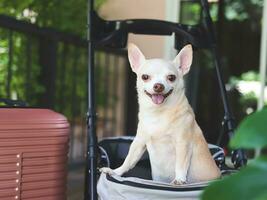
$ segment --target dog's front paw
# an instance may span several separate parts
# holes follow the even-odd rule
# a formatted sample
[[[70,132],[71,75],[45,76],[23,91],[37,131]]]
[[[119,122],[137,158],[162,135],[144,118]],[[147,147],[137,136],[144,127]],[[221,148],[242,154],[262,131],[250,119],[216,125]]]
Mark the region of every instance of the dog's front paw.
[[[121,176],[123,173],[121,169],[122,168],[118,168],[114,170],[113,170],[107,167],[104,167],[100,169],[100,172],[105,173],[110,175],[114,175],[115,174],[119,176]]]
[[[113,170],[107,167],[103,167],[102,169],[101,167],[99,171],[102,173],[109,174],[110,175],[114,175],[115,173]]]
[[[178,178],[175,179],[170,183],[174,185],[179,185],[186,184],[186,180],[184,179],[176,179]]]

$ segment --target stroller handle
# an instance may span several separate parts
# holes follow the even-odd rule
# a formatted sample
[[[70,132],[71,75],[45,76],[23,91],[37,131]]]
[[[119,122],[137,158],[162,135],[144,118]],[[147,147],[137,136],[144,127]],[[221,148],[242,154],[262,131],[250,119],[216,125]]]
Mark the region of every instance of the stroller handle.
[[[127,44],[128,36],[129,33],[137,34],[152,35],[159,35],[166,36],[174,34],[175,36],[175,49],[179,50],[185,45],[189,43],[193,45],[196,48],[210,48],[210,43],[204,28],[204,24],[194,25],[188,25],[160,20],[150,19],[135,19],[119,20],[107,21],[99,17],[97,13],[94,10],[93,13],[94,29],[92,30],[93,38],[97,46],[103,46],[113,48],[125,48]]]

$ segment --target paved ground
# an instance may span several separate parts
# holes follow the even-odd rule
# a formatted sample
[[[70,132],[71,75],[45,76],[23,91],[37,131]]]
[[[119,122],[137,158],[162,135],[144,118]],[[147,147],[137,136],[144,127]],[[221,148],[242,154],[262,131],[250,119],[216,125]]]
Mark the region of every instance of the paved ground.
[[[68,200],[83,200],[84,182],[84,168],[79,168],[77,169],[73,169],[69,171],[68,176],[68,190],[67,192],[68,196]]]

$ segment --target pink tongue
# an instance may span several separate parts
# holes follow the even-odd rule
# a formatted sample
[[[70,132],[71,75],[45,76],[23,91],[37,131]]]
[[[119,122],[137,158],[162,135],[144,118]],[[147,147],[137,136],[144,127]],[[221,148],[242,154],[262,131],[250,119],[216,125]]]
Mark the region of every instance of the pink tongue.
[[[152,100],[155,104],[159,104],[163,103],[164,99],[164,96],[160,94],[153,94],[152,96]]]

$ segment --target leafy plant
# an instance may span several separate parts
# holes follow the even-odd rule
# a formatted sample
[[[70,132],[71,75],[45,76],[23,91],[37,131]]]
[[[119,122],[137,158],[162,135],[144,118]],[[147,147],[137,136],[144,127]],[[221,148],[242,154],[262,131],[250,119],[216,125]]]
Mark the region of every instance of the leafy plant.
[[[226,6],[226,11],[225,13],[226,19],[231,20],[236,20],[241,21],[248,20],[255,21],[255,22],[261,18],[262,12],[263,0],[245,0],[247,1],[241,0],[225,0]]]
[[[260,88],[261,86],[259,73],[251,70],[243,73],[239,76],[231,76],[228,84],[231,88],[235,88],[238,92],[239,90],[240,95],[238,99],[240,105],[243,112],[249,114],[254,110],[256,109],[257,105],[257,101],[259,97],[260,93]],[[265,104],[267,104],[267,100],[265,98]]]
[[[245,200],[267,200],[267,156],[262,156],[250,162],[247,167],[243,168],[237,173],[230,176],[226,177],[219,181],[217,181],[208,186],[202,195],[202,200],[236,200],[240,199]],[[267,107],[262,110],[254,113],[245,118],[240,124],[235,134],[230,143],[231,148],[246,148],[244,149],[266,148],[267,146]]]
[[[0,13],[3,14],[15,17],[19,19],[30,21],[32,23],[37,24],[42,27],[52,27],[56,29],[77,34],[81,36],[86,36],[86,25],[87,15],[86,11],[87,5],[87,0],[68,0],[64,1],[60,0],[42,0],[44,1],[36,0],[12,0],[14,1],[6,0],[0,0]],[[105,0],[95,0],[95,8],[97,9],[103,4]]]
[[[41,79],[42,67],[40,64],[40,38],[31,35],[25,34],[15,31],[12,32],[12,36],[10,36],[11,30],[1,27],[0,28],[0,97],[7,98],[20,99],[26,101],[30,106],[39,107],[42,101],[42,96],[45,92],[45,86]],[[42,1],[34,0],[2,0],[0,3],[0,13],[6,15],[10,16],[22,21],[27,21],[40,27],[51,27],[58,31],[75,34],[84,39],[86,35],[87,7],[87,0],[69,0],[65,1],[59,0],[46,0]],[[86,89],[87,81],[86,77],[87,69],[87,51],[86,47],[75,46],[69,43],[57,42],[57,64],[55,69],[56,73],[55,94],[55,98],[54,109],[63,113],[68,117],[76,117],[82,115],[87,108],[86,101]],[[11,69],[12,75],[10,82],[10,92],[7,92],[7,77],[9,64]],[[9,42],[12,37],[12,62],[9,63]],[[94,0],[96,11],[106,0]],[[77,105],[74,110],[71,103],[66,101],[66,99]],[[76,76],[73,75],[75,69]]]

